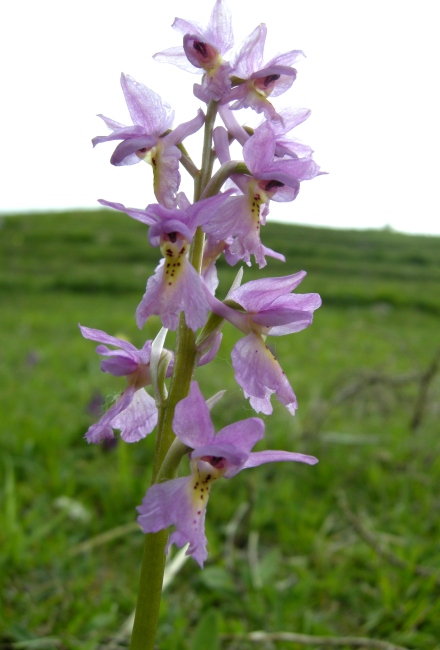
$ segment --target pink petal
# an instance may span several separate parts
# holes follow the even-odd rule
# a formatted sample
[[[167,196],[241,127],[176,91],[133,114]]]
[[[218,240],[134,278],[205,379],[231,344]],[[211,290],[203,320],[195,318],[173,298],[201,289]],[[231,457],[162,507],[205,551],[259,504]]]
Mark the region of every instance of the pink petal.
[[[252,452],[242,468],[244,469],[254,467],[270,462],[285,462],[283,461],[302,462],[311,465],[318,463],[318,459],[312,456],[291,452],[284,451],[266,450],[268,451]]]
[[[290,202],[294,200],[297,196],[299,192],[300,188],[300,181],[292,178],[289,182],[290,186],[286,185],[278,188],[272,198],[273,201],[278,202]]]
[[[116,147],[111,157],[110,162],[116,166],[127,166],[139,163],[141,159],[137,154],[138,151],[145,149],[150,149],[157,144],[157,137],[146,134],[143,134],[139,136],[125,139]]]
[[[191,460],[198,459],[202,459],[205,457],[215,457],[224,459],[228,466],[232,466],[238,469],[240,468],[247,458],[249,453],[240,449],[234,444],[219,444],[215,442],[208,445],[198,447],[190,455]]]
[[[313,317],[312,312],[278,308],[261,311],[252,317],[252,322],[266,328],[271,328],[277,326],[281,326],[292,325],[292,332],[298,332],[309,326],[312,322]],[[267,333],[272,335],[272,328]]]
[[[127,127],[121,123],[118,122],[112,119],[107,117],[102,114],[98,114],[98,118],[99,116],[109,128],[114,131],[127,128],[137,128],[136,126],[132,127]]]
[[[297,273],[287,276],[276,278],[264,278],[248,282],[232,292],[230,298],[234,300],[244,307],[246,311],[255,313],[268,308],[278,298],[289,293],[297,287],[307,274],[304,270]]]
[[[93,147],[100,143],[117,140],[123,140],[127,138],[136,138],[142,136],[149,137],[151,136],[145,136],[144,128],[140,125],[128,126],[120,125],[121,128],[115,128],[112,134],[104,136],[98,136],[92,139]],[[108,118],[104,118],[104,116],[100,115],[105,121],[108,126],[111,124],[115,125],[119,124],[113,121]]]
[[[198,382],[192,381],[189,395],[177,404],[173,421],[173,431],[182,442],[193,449],[204,445],[211,444],[214,440],[215,433],[208,407],[197,383]]]
[[[263,177],[258,173],[273,165],[275,152],[275,135],[269,124],[265,124],[260,127],[257,130],[249,139],[244,146],[243,151],[244,160],[247,166],[252,173],[259,178]]]
[[[286,53],[280,54],[276,56],[267,63],[267,67],[272,66],[290,66],[299,61],[305,58],[305,53],[301,50],[293,50]]]
[[[87,442],[90,443],[96,444],[105,439],[110,439],[114,437],[111,425],[113,419],[129,406],[133,399],[135,391],[134,385],[132,385],[127,387],[117,400],[103,416],[98,422],[90,427],[85,435]]]
[[[157,94],[142,84],[133,79],[132,76],[121,74],[121,85],[125,98],[133,123],[144,126],[147,134],[152,135],[159,136],[171,127],[174,119],[174,110]]]
[[[260,24],[242,43],[238,52],[233,59],[231,63],[232,67],[232,74],[242,79],[248,79],[255,70],[258,70],[262,63],[265,43],[267,32],[266,24]]]
[[[207,352],[202,355],[198,363],[198,367],[209,364],[216,356],[220,346],[222,340],[223,334],[220,332],[216,332],[211,343],[211,346]]]
[[[226,128],[231,135],[243,146],[250,137],[250,136],[240,124],[239,124],[234,115],[228,106],[223,106],[221,105],[219,109],[219,114],[223,121]]]
[[[195,118],[179,125],[170,133],[163,137],[162,140],[168,144],[176,145],[181,143],[185,139],[189,136],[195,133],[203,126],[205,118],[203,111],[199,109]]]
[[[232,18],[231,13],[225,1],[226,0],[217,0],[213,8],[207,28],[205,32],[208,41],[217,47],[217,48],[222,55],[226,54],[234,45],[234,40],[232,28]]]
[[[220,164],[223,164],[231,160],[229,148],[229,144],[228,133],[223,127],[219,126],[214,129],[213,134],[214,148]]]
[[[310,109],[295,107],[291,107],[281,110],[279,114],[283,121],[273,124],[274,131],[278,135],[285,135],[298,125],[308,119],[311,113]]]
[[[157,423],[158,413],[155,401],[142,387],[134,394],[133,399],[127,408],[119,413],[111,422],[112,427],[121,430],[121,438],[128,443],[136,442],[144,438],[153,431]]]
[[[167,208],[174,208],[176,205],[176,195],[179,188],[181,178],[179,170],[179,160],[181,156],[180,150],[175,145],[166,146],[162,141],[158,141],[156,148],[156,152],[153,161],[154,183],[154,192],[157,200]]]
[[[106,332],[99,330],[82,326],[79,323],[79,327],[84,338],[89,339],[94,341],[111,345],[118,347],[130,352],[136,352],[137,350],[134,345],[126,341],[117,338],[107,334]]]
[[[172,543],[180,547],[189,542],[187,555],[191,554],[202,568],[207,555],[206,547],[207,541],[204,528],[206,508],[206,500],[203,507],[192,498],[193,475],[172,480],[163,483],[153,485],[147,492],[141,505],[137,509],[139,513],[138,522],[144,532],[156,532],[172,525],[176,525],[176,531],[172,533],[166,548],[166,553]]]
[[[100,354],[104,354],[109,357],[101,362],[101,370],[116,376],[126,376],[132,374],[138,370],[139,360],[136,355],[120,351],[112,351],[104,346],[98,346],[97,351]]]
[[[257,442],[263,438],[264,434],[264,422],[259,418],[252,417],[232,424],[225,427],[218,432],[215,438],[216,444],[228,444],[233,445],[239,450],[248,454]]]
[[[218,242],[226,239],[230,236],[234,235],[243,230],[242,220],[247,219],[247,215],[249,211],[249,200],[247,196],[242,195],[231,197],[213,214],[211,219],[204,225],[204,231],[214,237]]]
[[[199,36],[202,41],[204,38],[204,29],[200,24],[195,21],[189,21],[176,17],[171,27],[183,36],[190,34]]]
[[[220,301],[211,294],[205,284],[205,292],[209,305],[211,311],[232,323],[233,325],[246,334],[250,331],[249,319],[247,315],[232,308]]]
[[[155,223],[157,219],[153,218],[144,210],[133,208],[127,208],[122,204],[101,199],[97,201],[102,205],[106,207],[110,207],[117,210],[124,212],[136,220],[148,225],[151,225]]]
[[[176,46],[157,53],[152,58],[159,62],[172,64],[188,72],[195,74],[200,74],[200,69],[194,67],[188,60],[182,46]]]
[[[146,291],[136,311],[136,322],[141,329],[147,319],[153,314],[161,317],[163,326],[174,331],[178,327],[180,313],[184,311],[186,323],[191,329],[196,330],[205,324],[209,308],[200,276],[184,255],[176,263],[179,267],[173,279],[167,278],[166,265],[173,263],[162,259],[154,275],[150,277],[147,283]]]
[[[256,410],[268,414],[272,412],[270,401],[270,395],[275,392],[278,400],[286,406],[291,413],[297,408],[297,401],[294,393],[285,375],[278,362],[259,336],[252,332],[247,336],[237,342],[232,351],[232,362],[235,372],[236,381],[243,389],[246,396],[263,401],[256,404],[251,401],[252,407],[259,406]]]

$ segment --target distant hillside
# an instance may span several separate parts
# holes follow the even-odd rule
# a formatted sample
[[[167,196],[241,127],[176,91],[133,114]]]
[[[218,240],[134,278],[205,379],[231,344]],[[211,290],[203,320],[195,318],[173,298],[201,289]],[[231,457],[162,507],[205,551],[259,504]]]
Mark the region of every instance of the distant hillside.
[[[151,274],[160,258],[160,252],[149,247],[146,227],[124,215],[105,210],[60,213],[56,214],[3,217],[0,233],[0,291],[50,291],[119,293],[144,291],[146,276]],[[303,269],[309,273],[300,290],[320,292],[326,304],[346,306],[382,302],[440,313],[440,238],[406,235],[385,231],[336,230],[274,223],[268,223],[261,232],[264,244],[286,255],[286,265],[270,258],[264,275],[284,275]],[[221,282],[220,296],[224,294],[237,271],[221,260],[219,267]],[[245,267],[245,281],[262,276],[255,265],[250,268]]]

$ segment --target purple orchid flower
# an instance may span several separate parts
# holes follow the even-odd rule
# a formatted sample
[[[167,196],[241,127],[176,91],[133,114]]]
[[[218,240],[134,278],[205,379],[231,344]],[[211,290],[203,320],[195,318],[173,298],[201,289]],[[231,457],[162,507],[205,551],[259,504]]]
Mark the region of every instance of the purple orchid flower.
[[[202,263],[202,276],[206,285],[209,289],[211,293],[215,295],[219,282],[215,263],[222,253],[224,253],[226,262],[233,267],[244,257],[236,254],[230,249],[237,248],[232,237],[219,241],[209,234],[206,239]],[[262,247],[264,255],[278,260],[284,262],[286,261],[285,256],[263,245]]]
[[[289,157],[277,158],[277,137],[276,128],[270,122],[264,122],[256,130],[243,147],[244,161],[255,179],[259,180],[261,189],[274,201],[287,202],[295,199],[299,191],[301,181],[314,179],[319,173],[319,167],[311,157]]]
[[[298,406],[295,394],[280,365],[266,344],[265,339],[267,335],[278,336],[301,331],[312,323],[314,310],[320,307],[322,298],[317,294],[291,294],[305,276],[306,272],[302,271],[295,274],[278,278],[268,278],[252,281],[245,284],[228,294],[228,298],[238,304],[243,311],[234,309],[219,301],[206,288],[206,293],[212,311],[226,319],[247,335],[236,343],[232,351],[232,362],[237,383],[242,387],[246,398],[250,398],[250,404],[257,413],[271,414],[273,409],[270,400],[273,393],[293,416]]]
[[[83,337],[105,345],[98,345],[96,351],[107,358],[101,362],[101,370],[116,376],[126,376],[128,383],[127,387],[100,420],[89,428],[85,436],[89,443],[98,443],[103,440],[114,438],[113,429],[121,429],[121,439],[127,442],[136,442],[152,432],[157,423],[157,408],[154,400],[143,388],[151,383],[150,368],[150,360],[152,341],[148,340],[140,350],[128,342],[111,336],[100,330],[84,327],[79,325]],[[110,350],[107,345],[116,346],[117,350]]]
[[[201,68],[205,72],[201,85],[194,84],[194,93],[201,100],[207,102],[211,99],[219,101],[232,85],[229,78],[230,65],[222,58],[234,45],[230,12],[224,0],[217,0],[212,11],[207,28],[202,27],[196,22],[176,18],[172,26],[177,31],[183,36],[183,47],[174,47],[155,54],[154,57],[157,61],[171,63],[189,72],[200,73]]]
[[[157,204],[151,204],[144,210],[128,208],[121,204],[100,200],[101,204],[125,212],[133,218],[150,226],[149,239],[152,246],[160,248],[164,258],[156,269],[155,274],[149,278],[144,296],[136,311],[137,324],[141,329],[150,315],[160,315],[164,327],[173,330],[177,329],[180,312],[184,312],[187,325],[194,330],[202,327],[205,323],[209,308],[205,295],[203,285],[199,275],[187,258],[187,250],[198,227],[203,226],[215,215],[217,210],[229,197],[229,193],[223,193],[190,205],[185,196],[179,194],[180,209],[169,209]]]
[[[231,89],[222,99],[222,103],[235,102],[229,106],[233,110],[250,107],[258,113],[263,112],[267,120],[277,120],[281,119],[267,97],[280,95],[290,88],[296,77],[296,70],[290,66],[305,56],[301,50],[293,50],[275,57],[267,63],[263,63],[263,54],[267,33],[266,24],[260,24],[244,41],[239,50],[231,62],[231,69],[230,76],[239,79],[239,84]]]
[[[269,122],[275,136],[275,156],[281,158],[285,156],[296,158],[310,157],[313,153],[312,149],[298,139],[293,137],[287,137],[288,133],[307,119],[312,114],[308,108],[284,108],[279,114],[282,120]],[[219,113],[229,133],[243,146],[244,146],[251,136],[239,123],[234,114],[227,105],[219,107]]]
[[[110,162],[117,166],[134,164],[144,160],[152,165],[153,169],[155,195],[159,202],[170,208],[176,205],[176,194],[180,184],[179,161],[181,153],[176,145],[180,143],[188,136],[200,129],[204,122],[204,114],[200,110],[194,119],[180,125],[175,129],[167,133],[171,128],[174,118],[174,110],[154,92],[128,75],[121,74],[121,85],[134,126],[125,126],[100,114],[99,116],[113,132],[107,136],[99,136],[92,139],[93,146],[106,141],[122,140],[113,153]]]
[[[278,201],[293,201],[299,192],[300,181],[314,178],[319,172],[319,166],[310,158],[290,158],[276,159],[276,136],[270,123],[264,122],[246,142],[243,149],[244,160],[252,176],[235,175],[231,178],[243,194],[233,197],[219,209],[203,229],[220,241],[232,236],[234,240],[230,247],[230,252],[235,258],[244,260],[250,266],[250,256],[254,255],[260,269],[266,265],[265,252],[260,237],[260,226],[265,224],[270,199]],[[217,127],[214,132],[215,151],[222,164],[230,160],[227,131],[222,127]]]
[[[152,432],[157,423],[158,414],[155,401],[143,388],[151,384],[150,363],[152,341],[148,340],[140,350],[136,349],[131,343],[114,337],[100,330],[90,328],[79,325],[82,335],[87,339],[106,344],[97,346],[96,351],[107,358],[101,361],[101,370],[116,376],[126,376],[128,383],[127,387],[115,402],[99,421],[91,426],[85,435],[88,442],[96,444],[105,439],[110,439],[114,438],[113,428],[121,430],[121,438],[128,443],[136,442]],[[221,333],[216,333],[204,346],[197,365],[202,366],[208,364],[217,354],[222,338]],[[170,377],[172,373],[174,364],[174,356],[167,367],[166,377]],[[107,345],[116,346],[118,350],[110,350]]]
[[[313,153],[312,149],[298,139],[293,137],[287,137],[287,134],[297,126],[303,122],[309,117],[311,113],[310,109],[292,107],[284,109],[280,112],[281,121],[277,121],[271,122],[271,127],[275,135],[275,140],[276,146],[275,151],[275,155],[280,158],[284,156],[289,156],[293,158],[305,158],[309,159]]]
[[[302,454],[283,451],[269,451],[251,452],[252,447],[264,436],[264,422],[258,418],[250,418],[225,427],[215,434],[209,410],[196,382],[192,382],[190,394],[177,404],[173,421],[173,429],[179,439],[193,450],[190,454],[191,470],[190,476],[179,478],[156,484],[149,488],[141,505],[137,509],[139,513],[138,521],[144,533],[159,531],[173,525],[177,528],[171,535],[166,548],[166,553],[172,544],[181,547],[189,543],[186,554],[192,556],[202,568],[207,555],[204,525],[206,511],[211,485],[221,477],[230,478],[242,470],[269,462],[292,461],[306,463],[312,465],[318,462],[315,457]]]

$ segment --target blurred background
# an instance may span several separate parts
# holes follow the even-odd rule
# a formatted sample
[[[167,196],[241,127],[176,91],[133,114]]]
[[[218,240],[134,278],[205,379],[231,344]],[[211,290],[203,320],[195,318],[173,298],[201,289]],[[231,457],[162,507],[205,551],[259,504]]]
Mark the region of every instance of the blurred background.
[[[312,107],[312,116],[295,134],[315,149],[315,159],[329,174],[304,184],[294,204],[273,204],[262,242],[287,256],[285,264],[270,259],[265,275],[284,275],[304,269],[309,273],[297,292],[319,292],[324,300],[312,326],[300,334],[269,340],[297,395],[300,407],[294,419],[274,400],[274,415],[265,418],[267,436],[259,448],[287,449],[317,455],[317,467],[263,466],[216,485],[208,508],[209,559],[203,572],[190,558],[172,578],[162,607],[158,646],[167,650],[256,647],[245,635],[259,629],[268,633],[261,647],[295,649],[301,646],[272,636],[280,632],[384,639],[412,650],[440,649],[439,558],[440,270],[438,203],[438,100],[434,88],[440,53],[431,3],[295,2],[272,1],[233,6],[237,43],[261,21],[268,23],[267,59],[279,51],[302,48],[306,54],[293,87],[277,104]],[[124,387],[124,381],[101,373],[94,344],[81,338],[77,322],[131,340],[138,348],[161,327],[154,316],[139,332],[133,314],[160,256],[148,246],[146,227],[121,214],[95,209],[100,197],[141,208],[152,201],[150,168],[142,164],[127,169],[110,166],[111,144],[91,149],[90,138],[107,132],[97,113],[130,123],[118,79],[122,70],[156,91],[176,108],[176,123],[191,118],[200,104],[189,93],[196,76],[151,61],[151,54],[180,42],[170,25],[176,15],[206,24],[210,9],[199,2],[167,1],[159,14],[147,2],[59,4],[42,0],[3,7],[0,45],[4,88],[0,204],[0,280],[2,345],[0,349],[0,569],[1,579],[0,648],[47,648],[99,650],[127,647],[127,623],[134,608],[143,541],[134,519],[149,482],[153,436],[138,444],[86,445],[83,434]],[[238,334],[227,324],[219,356],[196,375],[207,397],[225,387],[228,392],[213,412],[216,429],[254,414],[234,381],[230,352]],[[220,297],[224,296],[237,270],[219,263]],[[254,267],[245,269],[245,281],[261,276]],[[188,146],[197,159],[199,144],[195,136]]]

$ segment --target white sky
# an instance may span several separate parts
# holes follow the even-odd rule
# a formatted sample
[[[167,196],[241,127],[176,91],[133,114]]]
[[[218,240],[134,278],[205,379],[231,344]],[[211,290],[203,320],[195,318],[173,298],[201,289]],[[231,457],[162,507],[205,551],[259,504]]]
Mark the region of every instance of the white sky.
[[[236,45],[261,22],[268,24],[267,58],[290,49],[303,49],[308,57],[297,65],[298,75],[290,91],[273,101],[277,107],[292,105],[312,108],[312,116],[294,134],[313,147],[315,160],[330,174],[304,183],[295,203],[271,204],[270,218],[301,223],[354,228],[380,228],[388,225],[400,231],[440,234],[439,162],[440,130],[438,6],[433,0],[234,0],[228,0],[233,13]],[[192,85],[199,77],[150,59],[153,53],[181,43],[171,26],[175,15],[206,25],[213,3],[199,0],[76,0],[70,3],[57,0],[19,0],[2,4],[0,16],[0,51],[2,91],[0,114],[2,127],[0,165],[0,209],[1,213],[96,206],[98,197],[141,208],[155,200],[151,191],[151,169],[144,162],[132,167],[113,168],[108,161],[115,145],[109,142],[92,149],[90,138],[109,132],[96,114],[101,113],[125,124],[131,124],[119,84],[121,70],[161,94],[176,110],[176,123],[192,118],[201,103],[192,96]],[[188,147],[195,160],[199,157],[197,143],[189,140]]]

